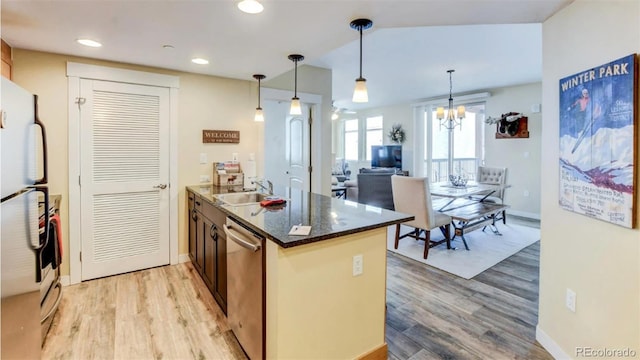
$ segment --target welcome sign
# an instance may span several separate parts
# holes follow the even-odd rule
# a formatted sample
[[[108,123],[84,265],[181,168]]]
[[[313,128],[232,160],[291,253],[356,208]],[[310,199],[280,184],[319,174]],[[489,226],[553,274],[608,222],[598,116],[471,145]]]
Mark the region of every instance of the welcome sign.
[[[202,138],[203,143],[240,143],[240,131],[220,130],[203,130]]]

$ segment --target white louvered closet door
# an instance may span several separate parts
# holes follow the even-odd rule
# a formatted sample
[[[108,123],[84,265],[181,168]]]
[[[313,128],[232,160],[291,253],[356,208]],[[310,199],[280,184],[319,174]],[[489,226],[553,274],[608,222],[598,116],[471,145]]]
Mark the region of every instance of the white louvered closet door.
[[[165,88],[82,79],[80,88],[81,96],[85,101],[80,105],[81,151],[79,155],[81,164],[81,183],[82,281],[166,264],[170,262],[169,239],[169,89]]]

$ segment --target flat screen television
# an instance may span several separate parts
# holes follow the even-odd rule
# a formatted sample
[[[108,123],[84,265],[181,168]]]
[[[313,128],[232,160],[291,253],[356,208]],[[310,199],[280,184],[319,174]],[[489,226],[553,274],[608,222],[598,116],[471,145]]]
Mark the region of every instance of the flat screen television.
[[[371,145],[371,168],[393,168],[402,169],[402,145]]]

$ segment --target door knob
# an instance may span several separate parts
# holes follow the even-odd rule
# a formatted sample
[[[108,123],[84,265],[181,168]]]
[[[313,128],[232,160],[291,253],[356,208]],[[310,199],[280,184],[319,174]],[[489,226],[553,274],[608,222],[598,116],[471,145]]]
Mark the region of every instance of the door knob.
[[[164,189],[168,186],[165,184],[161,184],[153,186],[153,188],[160,189]]]

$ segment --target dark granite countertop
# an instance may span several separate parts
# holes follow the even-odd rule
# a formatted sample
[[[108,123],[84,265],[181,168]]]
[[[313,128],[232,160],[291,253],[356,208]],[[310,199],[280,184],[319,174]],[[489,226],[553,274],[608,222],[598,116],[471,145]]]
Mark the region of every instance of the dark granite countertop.
[[[412,215],[391,211],[346,200],[339,199],[291,188],[274,188],[274,194],[287,199],[286,204],[270,207],[262,207],[258,204],[242,205],[230,205],[215,199],[215,194],[233,192],[233,189],[222,188],[209,185],[194,185],[187,188],[234,219],[273,241],[282,247],[287,248],[329,239],[396,224],[414,219]],[[287,235],[294,225],[308,225],[312,227],[309,235],[303,236]]]

